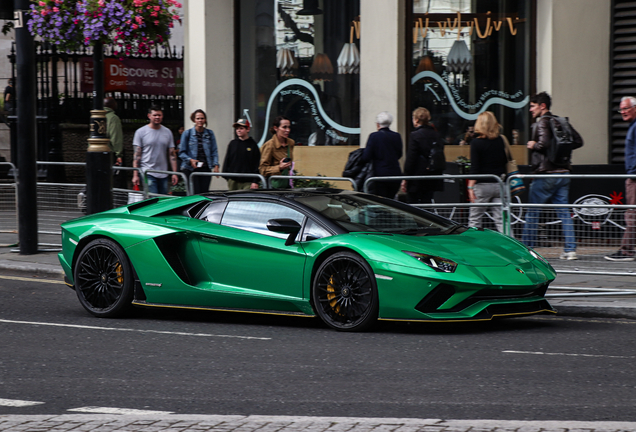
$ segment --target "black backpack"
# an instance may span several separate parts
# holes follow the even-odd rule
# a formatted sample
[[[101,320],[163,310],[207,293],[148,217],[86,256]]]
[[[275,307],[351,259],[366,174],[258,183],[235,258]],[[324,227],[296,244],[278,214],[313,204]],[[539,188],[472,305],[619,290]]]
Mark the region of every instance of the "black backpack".
[[[548,147],[546,156],[550,162],[556,166],[563,167],[569,166],[572,152],[572,150],[582,146],[582,141],[579,135],[569,123],[569,119],[566,117],[551,116],[549,119],[553,137],[550,146]]]
[[[444,153],[444,145],[443,140],[439,139],[433,143],[429,154],[428,161],[428,166],[427,170],[431,172],[441,172],[445,170],[446,166],[446,159]]]

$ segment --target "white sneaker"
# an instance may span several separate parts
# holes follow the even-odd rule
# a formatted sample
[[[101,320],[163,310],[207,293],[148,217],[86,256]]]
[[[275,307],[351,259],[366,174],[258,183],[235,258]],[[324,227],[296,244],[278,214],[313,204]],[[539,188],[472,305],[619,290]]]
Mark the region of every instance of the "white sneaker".
[[[570,251],[572,252],[564,252],[560,255],[560,259],[563,260],[577,260],[578,258],[578,257],[575,251]]]

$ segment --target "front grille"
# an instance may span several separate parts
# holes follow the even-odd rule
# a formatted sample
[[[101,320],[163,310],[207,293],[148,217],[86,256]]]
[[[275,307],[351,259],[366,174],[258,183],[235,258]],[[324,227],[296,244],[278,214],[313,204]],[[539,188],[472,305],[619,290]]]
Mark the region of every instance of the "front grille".
[[[440,284],[421,300],[416,307],[416,310],[425,313],[437,312],[450,313],[459,312],[480,301],[489,300],[514,300],[538,296],[543,297],[547,291],[548,282],[537,287],[522,289],[496,289],[488,288],[480,290],[456,305],[450,309],[438,310],[457,290],[454,286],[447,284]],[[501,305],[505,307],[509,307],[509,305]],[[549,309],[549,304],[546,303]]]
[[[436,312],[438,308],[442,305],[455,294],[455,287],[451,285],[442,283],[435,288],[418,303],[415,310],[425,313]]]

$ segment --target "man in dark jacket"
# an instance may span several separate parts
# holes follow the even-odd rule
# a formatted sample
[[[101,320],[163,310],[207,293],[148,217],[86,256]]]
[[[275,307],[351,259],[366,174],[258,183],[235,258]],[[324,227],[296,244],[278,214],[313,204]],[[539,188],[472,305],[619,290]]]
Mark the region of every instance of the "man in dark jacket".
[[[373,177],[392,176],[401,176],[402,172],[399,164],[399,160],[402,155],[402,140],[400,134],[389,129],[389,127],[393,120],[393,116],[387,112],[382,112],[377,115],[376,120],[377,132],[370,134],[362,158],[364,162],[372,162],[373,166]],[[372,188],[374,193],[380,196],[393,199],[397,193],[400,186],[400,180],[393,181],[377,181],[373,183]]]
[[[532,140],[527,142],[527,146],[531,151],[531,165],[534,174],[570,174],[571,166],[569,162],[565,165],[559,166],[550,161],[547,155],[549,147],[552,145],[553,137],[550,118],[554,116],[550,113],[551,98],[545,91],[533,96],[530,100],[530,108],[533,118],[538,119],[532,129]],[[529,203],[542,204],[549,202],[556,204],[568,204],[570,179],[563,177],[547,177],[545,178],[535,178],[530,186],[529,195]],[[569,210],[565,208],[559,208],[555,211],[562,222],[563,233],[565,238],[564,250],[559,259],[572,260],[578,259],[576,252],[576,242],[573,225]],[[523,232],[522,240],[528,247],[536,247],[537,227],[539,212],[538,208],[530,208],[527,213],[526,222]],[[575,149],[583,146],[583,141],[579,134],[572,128]]]
[[[223,172],[253,174],[259,174],[260,156],[260,151],[256,142],[249,136],[250,124],[246,118],[240,118],[233,125],[236,131],[237,138],[231,141],[228,146],[223,166]],[[228,190],[254,189],[258,189],[259,185],[257,178],[252,179],[245,177],[230,177],[225,179],[228,181]]]
[[[431,155],[434,145],[443,146],[443,141],[441,135],[429,124],[430,118],[430,113],[426,108],[420,107],[413,111],[412,119],[415,129],[410,135],[404,170],[404,175],[409,176],[440,175],[443,174],[443,169],[435,169],[435,167],[431,167]],[[418,180],[402,181],[401,190],[407,193],[407,201],[412,204],[423,203],[431,203],[434,195],[434,191],[442,191],[444,186],[442,178],[437,180]]]

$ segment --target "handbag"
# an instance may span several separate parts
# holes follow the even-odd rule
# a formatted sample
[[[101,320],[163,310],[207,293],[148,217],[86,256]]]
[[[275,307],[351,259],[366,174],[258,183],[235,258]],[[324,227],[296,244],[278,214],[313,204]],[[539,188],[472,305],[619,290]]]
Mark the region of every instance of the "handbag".
[[[503,139],[508,162],[507,161],[506,167],[507,177],[517,174],[519,174],[518,167],[516,161],[512,157],[510,149],[510,145],[507,139],[504,135],[501,135],[502,139]],[[509,181],[510,187],[510,196],[516,196],[522,194],[526,188],[521,178],[514,178]]]

